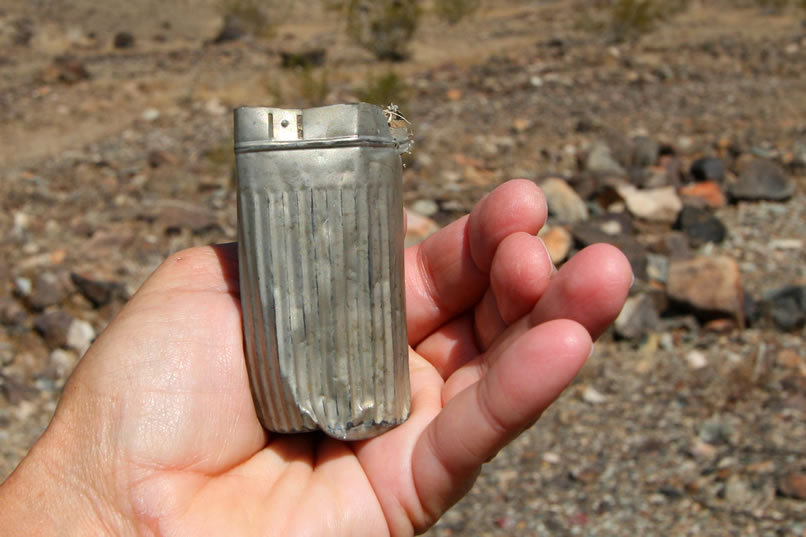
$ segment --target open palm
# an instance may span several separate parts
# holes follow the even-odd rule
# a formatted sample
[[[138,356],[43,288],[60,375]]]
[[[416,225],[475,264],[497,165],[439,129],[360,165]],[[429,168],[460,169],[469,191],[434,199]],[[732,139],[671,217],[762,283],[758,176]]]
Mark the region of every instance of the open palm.
[[[540,241],[534,236],[546,218],[543,194],[529,181],[514,181],[497,188],[474,211],[406,252],[406,292],[412,396],[411,418],[404,424],[375,439],[345,444],[320,434],[283,435],[268,433],[259,425],[250,395],[243,354],[235,245],[193,249],[175,254],[156,271],[85,356],[67,386],[53,422],[40,443],[9,482],[25,479],[25,464],[34,464],[38,452],[54,466],[57,459],[71,468],[58,475],[83,491],[86,519],[112,534],[180,536],[219,535],[237,536],[408,535],[425,530],[472,486],[482,464],[533,422],[571,380],[590,353],[592,342],[620,311],[631,281],[630,267],[618,250],[601,244],[582,251],[556,273]]]

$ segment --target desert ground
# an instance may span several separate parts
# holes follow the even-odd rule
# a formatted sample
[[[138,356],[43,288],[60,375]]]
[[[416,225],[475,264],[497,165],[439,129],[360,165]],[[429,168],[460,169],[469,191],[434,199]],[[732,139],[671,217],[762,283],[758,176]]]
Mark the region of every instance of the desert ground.
[[[579,377],[541,420],[486,465],[474,489],[428,532],[429,536],[579,535],[806,536],[806,249],[806,10],[726,0],[698,1],[633,33],[613,25],[605,3],[564,0],[482,2],[479,10],[450,25],[424,8],[404,61],[381,61],[351,40],[341,14],[312,3],[265,5],[266,32],[245,31],[235,39],[219,39],[228,3],[209,0],[3,2],[0,9],[0,479],[7,477],[48,424],[63,386],[84,350],[164,257],[185,247],[235,240],[237,232],[232,145],[232,108],[242,105],[294,107],[378,99],[394,101],[412,124],[415,143],[403,173],[406,207],[425,218],[407,239],[412,243],[468,211],[486,193],[509,178],[526,178],[546,187],[550,213],[546,238],[558,265],[588,243],[604,240],[624,248],[636,272],[630,308],[601,340]],[[316,50],[326,53],[301,67],[285,64]]]

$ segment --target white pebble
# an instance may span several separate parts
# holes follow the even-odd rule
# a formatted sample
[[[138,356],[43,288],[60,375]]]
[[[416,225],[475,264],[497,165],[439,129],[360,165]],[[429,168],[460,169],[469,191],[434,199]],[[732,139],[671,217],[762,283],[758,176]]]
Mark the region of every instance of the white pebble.
[[[707,366],[707,359],[704,353],[697,350],[692,350],[686,354],[686,360],[690,368],[697,370]]]

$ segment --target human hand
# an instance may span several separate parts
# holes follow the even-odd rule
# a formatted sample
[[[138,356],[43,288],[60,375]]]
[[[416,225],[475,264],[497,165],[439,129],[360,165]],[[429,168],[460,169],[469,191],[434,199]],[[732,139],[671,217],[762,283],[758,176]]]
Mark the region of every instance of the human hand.
[[[405,269],[412,397],[411,416],[406,423],[374,439],[346,444],[320,434],[283,435],[268,433],[258,423],[250,393],[243,354],[235,245],[195,248],[171,256],[149,279],[88,351],[66,386],[52,424],[0,490],[0,527],[17,534],[298,536],[331,535],[403,536],[426,530],[471,487],[483,463],[535,421],[571,381],[591,351],[592,343],[619,313],[632,279],[629,264],[617,249],[599,244],[581,251],[556,273],[541,242],[535,236],[546,217],[545,201],[539,189],[528,181],[512,181],[491,192],[472,212],[406,252]]]

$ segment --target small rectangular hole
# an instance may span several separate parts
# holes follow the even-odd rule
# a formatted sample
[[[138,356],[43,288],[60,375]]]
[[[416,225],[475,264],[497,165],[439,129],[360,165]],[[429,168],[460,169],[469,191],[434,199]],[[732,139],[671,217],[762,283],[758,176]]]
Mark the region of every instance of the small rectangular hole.
[[[268,113],[268,139],[273,139],[274,135],[274,130],[273,115],[272,113]]]
[[[302,114],[298,114],[296,117],[297,121],[297,133],[298,139],[302,139],[303,137],[303,118]]]

